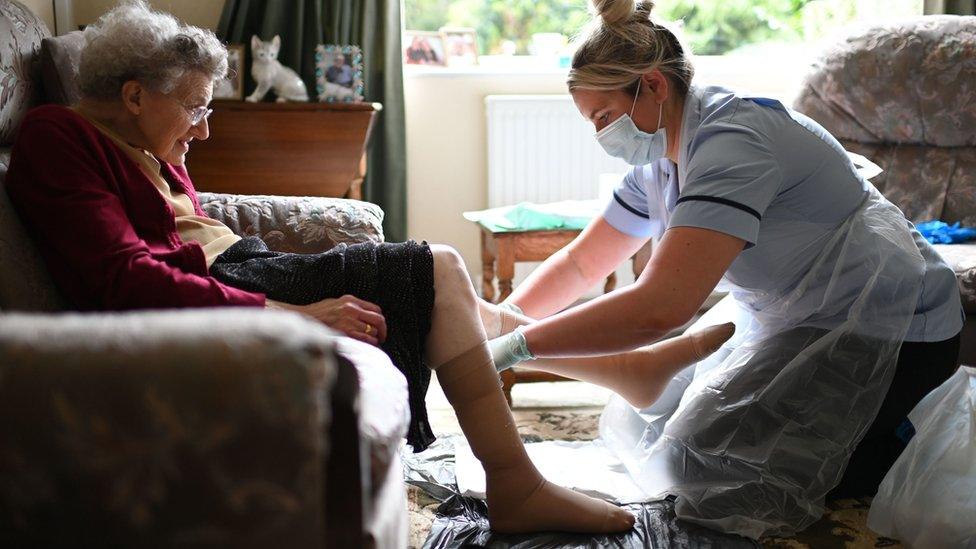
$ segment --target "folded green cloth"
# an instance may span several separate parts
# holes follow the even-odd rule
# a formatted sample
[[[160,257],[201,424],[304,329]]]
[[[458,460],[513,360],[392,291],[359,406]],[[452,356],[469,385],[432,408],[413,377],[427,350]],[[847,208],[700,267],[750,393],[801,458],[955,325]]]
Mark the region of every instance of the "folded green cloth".
[[[598,200],[589,200],[583,201],[569,200],[545,204],[538,204],[523,202],[513,206],[507,206],[478,211],[463,212],[464,218],[477,223],[494,233],[501,232],[515,232],[539,230],[581,230],[602,211],[603,203]]]

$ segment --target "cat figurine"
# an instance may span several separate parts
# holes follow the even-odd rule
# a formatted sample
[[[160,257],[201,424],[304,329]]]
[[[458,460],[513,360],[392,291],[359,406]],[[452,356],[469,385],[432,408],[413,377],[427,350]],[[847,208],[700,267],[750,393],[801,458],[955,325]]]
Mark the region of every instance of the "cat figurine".
[[[277,97],[277,102],[294,101],[309,101],[306,85],[295,71],[281,64],[277,59],[281,43],[280,38],[277,34],[270,42],[264,42],[255,34],[251,40],[252,62],[251,74],[257,85],[256,90],[245,99],[250,102],[257,102],[262,100],[269,90],[273,89]]]

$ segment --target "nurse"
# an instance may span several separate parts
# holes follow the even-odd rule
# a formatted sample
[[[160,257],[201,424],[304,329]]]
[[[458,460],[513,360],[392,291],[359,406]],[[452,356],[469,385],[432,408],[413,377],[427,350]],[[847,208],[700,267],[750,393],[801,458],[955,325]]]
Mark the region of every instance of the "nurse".
[[[538,320],[492,343],[510,350],[510,361],[617,353],[651,343],[689,321],[719,284],[731,294],[702,321],[710,325],[731,318],[737,333],[719,352],[676,377],[658,403],[641,411],[615,400],[604,413],[600,433],[649,495],[677,494],[676,510],[681,518],[749,536],[797,531],[820,517],[825,496],[871,495],[904,446],[898,431],[909,409],[955,370],[964,315],[953,272],[898,210],[859,175],[838,141],[814,121],[772,100],[744,96],[723,88],[694,86],[691,61],[674,34],[651,17],[651,1],[594,0],[596,15],[573,58],[567,85],[581,114],[592,123],[605,151],[632,164],[603,213],[574,242],[548,260],[508,298],[506,305]],[[563,311],[653,237],[658,239],[651,260],[635,284]]]

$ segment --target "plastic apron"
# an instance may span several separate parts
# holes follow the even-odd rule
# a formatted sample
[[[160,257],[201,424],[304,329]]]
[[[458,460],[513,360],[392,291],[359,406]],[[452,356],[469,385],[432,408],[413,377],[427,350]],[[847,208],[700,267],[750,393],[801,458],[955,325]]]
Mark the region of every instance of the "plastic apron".
[[[601,417],[600,433],[606,445],[621,459],[633,479],[651,498],[675,494],[677,517],[721,530],[756,538],[768,534],[790,534],[821,518],[825,494],[839,482],[851,453],[876,416],[894,374],[897,357],[919,299],[925,264],[902,213],[870,185],[863,203],[847,221],[812,245],[806,258],[813,259],[799,282],[784,288],[745,289],[725,282],[732,292],[705,315],[689,330],[732,320],[738,332],[717,353],[678,374],[653,406],[638,411],[615,395]],[[836,282],[840,276],[861,282],[859,292]]]

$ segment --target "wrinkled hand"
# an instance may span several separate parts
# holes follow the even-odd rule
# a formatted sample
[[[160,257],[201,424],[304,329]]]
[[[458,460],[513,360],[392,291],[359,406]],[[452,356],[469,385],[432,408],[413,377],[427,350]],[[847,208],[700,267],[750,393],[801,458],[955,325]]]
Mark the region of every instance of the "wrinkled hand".
[[[269,302],[269,306],[286,308],[294,310],[315,318],[331,328],[339,331],[348,336],[377,346],[386,340],[387,330],[385,319],[379,306],[350,295],[344,295],[340,298],[328,299],[307,305],[287,305],[275,302]]]

